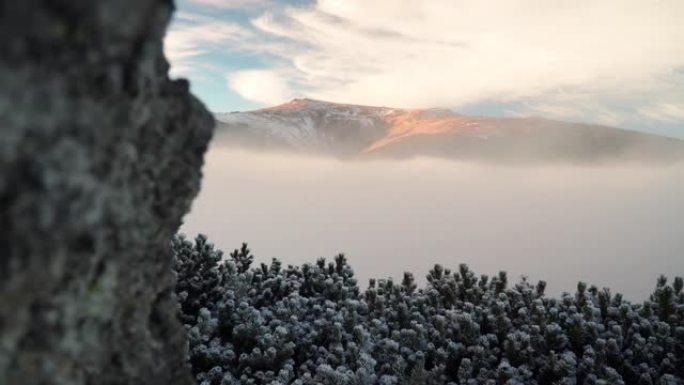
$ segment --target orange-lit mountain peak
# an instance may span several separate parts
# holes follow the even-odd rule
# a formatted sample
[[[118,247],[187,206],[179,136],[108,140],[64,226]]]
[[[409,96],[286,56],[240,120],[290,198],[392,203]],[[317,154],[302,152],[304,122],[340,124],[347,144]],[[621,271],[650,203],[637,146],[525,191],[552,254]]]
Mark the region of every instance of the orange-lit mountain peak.
[[[285,148],[300,151],[348,156],[361,155],[409,157],[419,155],[457,158],[529,160],[561,159],[575,161],[594,161],[598,159],[649,159],[664,161],[684,159],[684,141],[609,127],[531,118],[486,117],[461,115],[446,109],[408,109],[333,103],[305,98],[292,100],[278,106],[259,110],[216,115],[224,142],[260,148]]]
[[[385,110],[389,108],[383,107],[367,106],[363,105],[340,103],[331,102],[309,98],[295,98],[282,104],[257,110],[258,111],[272,111],[276,110],[299,109],[313,108],[320,109],[356,109],[365,111],[380,110]]]
[[[448,133],[471,129],[475,129],[477,125],[477,118],[454,114],[452,111],[440,109],[431,109],[427,110],[404,110],[398,113],[388,115],[385,120],[389,125],[386,135],[366,148],[363,152],[370,152],[390,144],[409,137],[417,135],[432,135]]]
[[[336,103],[307,98],[297,98],[277,106],[261,109],[256,112],[278,113],[282,112],[302,114],[320,112],[326,112],[340,114],[336,119],[342,117],[347,118],[351,116],[362,117],[362,119],[374,119],[381,124],[382,129],[380,137],[376,137],[371,143],[364,147],[363,152],[370,152],[413,136],[422,135],[434,135],[459,132],[477,134],[486,126],[490,132],[495,127],[488,121],[478,117],[459,115],[448,109],[439,108],[421,109],[406,109]]]
[[[303,98],[296,98],[282,104],[257,110],[258,111],[272,111],[292,109],[297,109],[306,107],[314,103],[320,102],[313,99]]]

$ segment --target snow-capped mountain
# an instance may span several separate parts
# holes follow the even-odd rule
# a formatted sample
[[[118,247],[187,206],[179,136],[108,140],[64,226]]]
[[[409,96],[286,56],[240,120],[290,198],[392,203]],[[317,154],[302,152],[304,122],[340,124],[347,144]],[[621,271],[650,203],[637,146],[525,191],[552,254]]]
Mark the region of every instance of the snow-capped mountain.
[[[306,99],[295,99],[287,103],[273,107],[251,111],[217,114],[217,141],[221,144],[229,144],[261,148],[274,148],[339,156],[387,157],[434,156],[466,159],[513,160],[558,160],[585,161],[623,159],[671,161],[684,158],[684,141],[680,140],[610,127],[563,122],[537,118],[493,118],[461,115],[445,109],[403,109],[342,104]]]

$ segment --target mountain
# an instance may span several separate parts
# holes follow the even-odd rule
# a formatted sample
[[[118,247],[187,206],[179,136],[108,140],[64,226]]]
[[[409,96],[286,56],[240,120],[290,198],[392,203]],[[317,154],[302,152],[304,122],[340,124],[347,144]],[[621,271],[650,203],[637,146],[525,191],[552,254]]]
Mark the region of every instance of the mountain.
[[[684,159],[684,141],[676,139],[605,126],[581,124],[535,118],[495,118],[461,115],[445,109],[407,109],[341,104],[308,99],[296,99],[281,105],[252,111],[217,114],[217,143],[265,149],[275,149],[349,157],[367,158],[428,156],[499,161],[531,161],[542,160],[583,162],[621,160],[652,161],[667,162]]]

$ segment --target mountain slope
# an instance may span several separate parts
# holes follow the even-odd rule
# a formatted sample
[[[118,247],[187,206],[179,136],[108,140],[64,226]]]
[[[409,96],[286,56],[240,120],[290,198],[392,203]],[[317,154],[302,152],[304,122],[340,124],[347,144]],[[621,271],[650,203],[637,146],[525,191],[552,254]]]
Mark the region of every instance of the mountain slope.
[[[217,114],[217,142],[259,148],[282,149],[347,157],[397,157],[430,156],[501,161],[553,160],[587,162],[601,160],[619,160],[672,161],[684,158],[684,141],[610,127],[562,122],[536,118],[492,118],[461,115],[445,109],[401,109],[341,104],[305,99],[295,99],[282,105],[253,111]]]

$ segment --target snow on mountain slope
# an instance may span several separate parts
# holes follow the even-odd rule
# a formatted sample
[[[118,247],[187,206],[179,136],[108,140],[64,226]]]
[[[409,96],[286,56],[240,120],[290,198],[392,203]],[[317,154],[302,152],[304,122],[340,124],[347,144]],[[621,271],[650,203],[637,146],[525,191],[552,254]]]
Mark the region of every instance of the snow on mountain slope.
[[[433,156],[457,158],[474,158],[490,160],[554,160],[587,161],[621,159],[672,161],[684,158],[684,141],[609,127],[562,122],[536,118],[494,118],[460,115],[446,109],[402,109],[331,103],[308,99],[295,99],[282,105],[253,111],[217,114],[217,136],[220,143],[262,148],[277,148],[339,156],[390,157]]]
[[[251,141],[265,140],[269,142],[278,142],[299,150],[321,151],[342,154],[358,152],[364,145],[383,136],[388,127],[386,116],[393,114],[395,110],[387,108],[382,108],[335,104],[305,99],[296,99],[283,105],[252,111],[216,115],[219,126],[233,135],[254,137]]]

